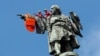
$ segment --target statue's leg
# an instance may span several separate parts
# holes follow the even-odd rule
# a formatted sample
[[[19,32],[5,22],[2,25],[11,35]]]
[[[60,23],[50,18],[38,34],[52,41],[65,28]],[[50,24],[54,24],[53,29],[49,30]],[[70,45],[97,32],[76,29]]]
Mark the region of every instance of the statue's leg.
[[[48,40],[49,54],[51,55],[54,55],[55,54],[54,43],[51,39],[53,38],[50,38],[51,34],[49,31],[48,37],[49,35]]]
[[[50,55],[54,55],[56,53],[54,47],[54,43],[52,41],[50,44],[49,42],[49,47]]]
[[[50,56],[51,55],[55,55],[55,56],[60,54],[60,48],[61,48],[59,43],[57,42],[51,42],[49,45]]]
[[[73,49],[70,43],[70,40],[67,40],[66,37],[63,37],[61,41],[60,40],[61,46],[61,52],[63,53],[64,52],[73,51]]]
[[[60,52],[61,46],[59,42],[60,41],[55,41],[54,46],[54,48],[57,56],[58,55],[62,52]]]
[[[62,29],[58,27],[55,26],[52,29],[51,34],[50,34],[50,43],[51,43],[51,49],[53,49],[56,52],[54,53],[55,55],[57,54],[58,55],[60,54],[60,48],[62,48],[60,47],[60,43],[59,42],[61,42],[59,41],[61,37],[59,35],[62,35],[60,33]],[[52,47],[54,47],[52,48]]]

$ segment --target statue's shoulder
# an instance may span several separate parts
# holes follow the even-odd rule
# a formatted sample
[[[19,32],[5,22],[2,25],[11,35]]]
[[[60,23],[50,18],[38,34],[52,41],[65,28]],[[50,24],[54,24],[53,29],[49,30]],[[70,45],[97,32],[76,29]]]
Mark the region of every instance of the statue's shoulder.
[[[67,15],[63,14],[62,13],[61,18],[63,18],[68,19],[69,17]]]

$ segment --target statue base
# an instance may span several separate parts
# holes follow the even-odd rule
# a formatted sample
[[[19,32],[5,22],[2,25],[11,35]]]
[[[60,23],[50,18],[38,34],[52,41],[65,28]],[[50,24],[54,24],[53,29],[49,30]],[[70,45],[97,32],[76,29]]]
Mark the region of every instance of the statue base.
[[[59,55],[60,56],[78,56],[78,54],[74,52],[65,52]]]

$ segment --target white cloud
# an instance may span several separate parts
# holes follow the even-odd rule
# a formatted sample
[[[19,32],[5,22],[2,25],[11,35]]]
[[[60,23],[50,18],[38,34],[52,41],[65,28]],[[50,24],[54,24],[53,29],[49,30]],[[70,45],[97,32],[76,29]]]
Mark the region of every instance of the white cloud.
[[[100,56],[100,30],[96,28],[93,29],[93,28],[90,30],[89,30],[88,34],[84,36],[85,37],[81,39],[83,40],[80,41],[81,46],[78,53],[79,53],[80,56]]]

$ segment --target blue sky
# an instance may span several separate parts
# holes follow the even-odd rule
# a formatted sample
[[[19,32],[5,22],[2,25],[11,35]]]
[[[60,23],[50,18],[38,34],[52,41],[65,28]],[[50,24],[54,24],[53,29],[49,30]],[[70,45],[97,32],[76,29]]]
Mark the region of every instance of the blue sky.
[[[69,12],[72,11],[76,12],[79,16],[82,24],[84,28],[84,31],[83,29],[82,33],[84,36],[83,38],[77,37],[80,43],[81,47],[77,50],[74,50],[81,56],[100,56],[100,38],[100,1],[98,0],[0,0],[0,56],[49,56],[48,51],[47,34],[47,33],[43,35],[37,34],[35,32],[31,33],[29,32],[25,29],[23,21],[17,16],[15,16],[19,13],[24,13],[22,14],[29,13],[32,15],[38,11],[39,10],[43,11],[43,9],[50,9],[50,6],[54,4],[55,4],[59,5],[62,11],[65,15],[69,15]]]

